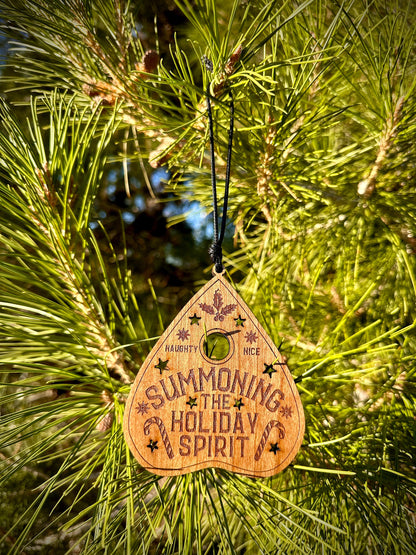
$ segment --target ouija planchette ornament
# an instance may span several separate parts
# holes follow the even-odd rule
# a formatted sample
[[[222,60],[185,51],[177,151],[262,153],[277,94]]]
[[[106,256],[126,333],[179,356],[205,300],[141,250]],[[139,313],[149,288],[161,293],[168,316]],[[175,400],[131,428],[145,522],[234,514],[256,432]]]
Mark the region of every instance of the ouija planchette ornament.
[[[144,468],[158,475],[179,475],[209,467],[217,467],[254,477],[267,477],[280,472],[293,460],[301,445],[304,432],[304,413],[297,389],[285,361],[252,312],[226,280],[222,273],[218,273],[190,300],[162,335],[146,359],[136,378],[126,405],[124,424],[125,437],[131,451]]]
[[[221,230],[219,234],[213,127],[210,99],[210,85],[206,92],[211,146],[211,161],[214,214],[214,241],[210,251],[215,265],[214,276],[186,305],[162,335],[146,359],[137,376],[126,404],[124,419],[125,438],[133,454],[143,467],[157,475],[179,475],[209,467],[216,467],[255,477],[267,477],[280,472],[293,460],[301,445],[304,432],[304,413],[297,389],[285,361],[252,312],[224,277],[221,246],[224,238],[229,187],[232,147],[234,106],[231,92],[229,140]]]

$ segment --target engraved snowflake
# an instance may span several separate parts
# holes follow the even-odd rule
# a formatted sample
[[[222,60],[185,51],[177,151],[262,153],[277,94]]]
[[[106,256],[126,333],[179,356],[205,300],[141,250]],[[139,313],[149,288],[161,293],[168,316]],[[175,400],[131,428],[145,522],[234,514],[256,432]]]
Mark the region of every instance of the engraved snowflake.
[[[251,331],[250,331],[246,333],[245,338],[247,342],[251,344],[255,342],[257,342],[258,337],[257,336],[255,332]]]
[[[233,304],[223,306],[223,297],[219,289],[217,289],[214,294],[213,298],[213,302],[212,306],[205,303],[200,303],[199,305],[201,309],[209,314],[214,315],[214,320],[222,322],[226,318],[224,317],[228,315],[236,309],[237,305]]]
[[[183,328],[177,332],[177,336],[179,340],[185,341],[185,340],[189,339],[189,331],[188,331]]]
[[[149,410],[149,406],[148,403],[143,402],[139,402],[136,407],[137,413],[140,414],[147,414]]]
[[[283,417],[286,417],[287,419],[292,417],[293,408],[289,406],[282,406],[280,410],[281,413]]]

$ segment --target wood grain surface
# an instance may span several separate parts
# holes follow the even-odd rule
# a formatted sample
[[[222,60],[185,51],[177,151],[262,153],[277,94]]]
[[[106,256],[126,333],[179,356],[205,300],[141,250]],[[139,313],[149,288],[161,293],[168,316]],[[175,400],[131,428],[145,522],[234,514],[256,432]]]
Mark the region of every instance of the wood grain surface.
[[[266,477],[280,472],[293,460],[301,445],[304,432],[304,413],[297,389],[285,361],[251,311],[221,274],[216,274],[186,305],[163,334],[147,357],[136,378],[126,405],[124,420],[124,431],[126,440],[132,453],[143,467],[157,475],[178,475],[209,467],[216,467],[255,477]]]

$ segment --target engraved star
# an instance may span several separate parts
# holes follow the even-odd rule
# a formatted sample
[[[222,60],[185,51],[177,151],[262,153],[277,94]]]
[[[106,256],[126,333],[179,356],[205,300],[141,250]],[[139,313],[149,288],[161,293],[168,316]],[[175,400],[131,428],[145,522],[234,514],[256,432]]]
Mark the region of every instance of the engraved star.
[[[251,331],[248,331],[245,336],[246,342],[250,343],[251,344],[257,341],[258,338],[255,332]]]
[[[278,453],[276,452],[280,450],[278,443],[270,443],[271,449],[268,451],[273,452],[274,456],[275,455]]]
[[[169,369],[167,366],[169,359],[165,360],[167,361],[162,361],[161,357],[160,359],[159,357],[158,364],[153,367],[160,369],[160,374],[162,374],[162,371],[166,370],[170,370]]]
[[[190,332],[186,330],[183,328],[184,329],[180,329],[177,333],[177,336],[179,340],[184,341],[190,338],[189,337]]]
[[[149,404],[145,402],[139,402],[136,407],[137,413],[140,414],[147,414],[149,410]]]
[[[188,404],[192,409],[195,406],[197,406],[197,398],[195,398],[189,397],[189,400],[185,403]]]
[[[151,449],[152,454],[154,450],[158,449],[157,443],[159,441],[150,439],[150,443],[146,446]]]
[[[293,408],[289,406],[282,406],[280,410],[280,411],[283,417],[290,418],[292,417]]]
[[[188,318],[191,320],[191,325],[195,324],[199,326],[199,320],[202,319],[195,314],[197,313],[194,313],[194,315]]]
[[[235,403],[234,403],[233,407],[238,408],[239,411],[243,405],[244,407],[244,403],[242,402],[242,398],[238,399],[235,399]]]
[[[240,314],[239,314],[238,318],[234,318],[235,323],[236,326],[240,326],[244,327],[244,322],[247,320],[244,318],[242,318]]]
[[[270,378],[272,378],[272,374],[278,371],[274,368],[274,364],[276,363],[268,364],[264,363],[265,369],[263,372],[263,373],[268,374]]]

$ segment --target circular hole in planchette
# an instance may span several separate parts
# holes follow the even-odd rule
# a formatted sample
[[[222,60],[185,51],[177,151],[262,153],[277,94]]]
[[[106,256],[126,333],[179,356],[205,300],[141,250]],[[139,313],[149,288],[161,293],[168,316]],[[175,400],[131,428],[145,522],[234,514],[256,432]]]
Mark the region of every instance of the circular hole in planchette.
[[[217,361],[222,360],[227,357],[230,351],[230,343],[227,337],[222,333],[215,331],[206,336],[203,342],[203,349],[204,353],[210,360]]]

